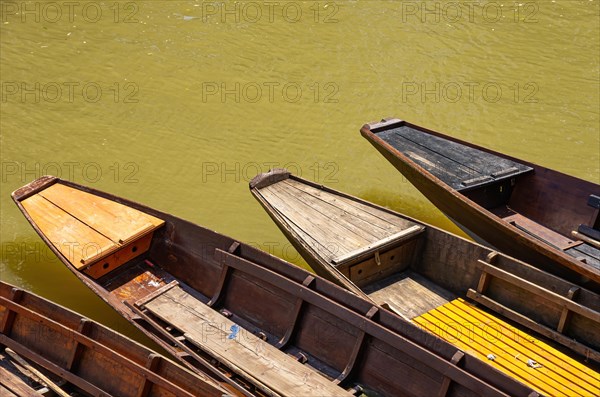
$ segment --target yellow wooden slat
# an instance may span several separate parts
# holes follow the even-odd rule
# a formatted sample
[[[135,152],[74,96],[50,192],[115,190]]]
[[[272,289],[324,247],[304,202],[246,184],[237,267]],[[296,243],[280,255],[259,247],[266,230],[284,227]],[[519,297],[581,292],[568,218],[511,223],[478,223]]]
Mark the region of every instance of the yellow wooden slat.
[[[113,251],[117,248],[117,244],[73,217],[38,194],[36,194],[22,201],[22,205],[34,222],[43,233],[61,253],[74,266],[79,269],[85,266],[82,262],[82,258],[98,253],[108,253]]]
[[[164,221],[145,213],[116,202],[62,184],[58,182],[38,193],[54,204],[112,240],[116,243],[125,244],[142,236],[161,226]]]
[[[509,324],[478,308],[468,303],[461,299],[457,299],[446,306],[450,309],[459,310],[466,312],[479,322],[493,321],[505,334],[507,330],[511,330],[513,338],[507,341],[517,343],[524,349],[533,353],[534,357],[530,357],[539,362],[545,361],[546,365],[552,368],[557,368],[557,373],[573,382],[584,382],[595,395],[600,395],[600,374],[543,342],[519,330],[514,333],[515,328],[510,326]]]
[[[532,388],[547,395],[568,397],[566,394],[547,384],[547,382],[529,374],[526,367],[522,367],[518,365],[512,360],[494,350],[488,346],[473,340],[469,336],[470,332],[468,328],[456,326],[452,320],[445,319],[438,313],[434,310],[424,314],[418,318],[413,320],[427,329],[431,332],[452,343],[458,347],[486,362],[499,370],[520,381]],[[493,361],[488,360],[487,356],[491,353],[495,354],[497,358]],[[425,320],[428,324],[421,322]]]
[[[475,312],[478,308],[468,305],[462,305],[463,311],[455,310],[456,301],[437,309],[446,315],[453,321],[461,321],[469,325],[475,338],[479,338],[488,342],[488,347],[494,355],[501,355],[508,360],[514,361],[516,365],[525,370],[526,374],[536,377],[550,386],[568,396],[575,395],[585,395],[594,392],[584,388],[574,381],[574,376],[569,372],[531,350],[518,343],[515,337],[515,332],[503,327],[494,320],[482,320],[469,314],[467,310]],[[532,359],[544,366],[536,369],[527,366],[527,359]],[[519,339],[524,340],[519,335]]]
[[[541,392],[548,395],[583,396],[600,396],[600,374],[555,349],[461,299],[457,299],[412,320],[435,334],[445,339],[502,371]],[[544,365],[542,368],[533,369],[527,366],[527,359],[532,359]],[[487,359],[488,353],[496,356],[495,362]]]

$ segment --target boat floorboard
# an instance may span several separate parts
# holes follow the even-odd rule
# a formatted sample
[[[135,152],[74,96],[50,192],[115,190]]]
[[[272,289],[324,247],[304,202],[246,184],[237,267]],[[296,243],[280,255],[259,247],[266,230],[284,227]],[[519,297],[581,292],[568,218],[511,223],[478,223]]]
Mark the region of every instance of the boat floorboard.
[[[400,313],[409,319],[419,316],[439,306],[443,305],[456,298],[457,296],[433,283],[426,278],[418,274],[411,271],[406,271],[383,279],[372,283],[363,288],[364,292],[375,302],[380,305],[385,303],[391,306],[395,311]]]
[[[587,264],[592,266],[599,270],[600,270],[600,249],[592,246],[586,243],[583,243],[579,245],[564,251],[568,254],[576,258],[584,258]]]
[[[319,396],[350,396],[350,394],[310,368],[300,363],[294,358],[257,337],[209,307],[187,292],[179,286],[175,286],[145,302],[142,306],[155,315],[181,331],[187,340],[221,360],[232,369],[278,395]]]
[[[397,233],[416,225],[415,223],[390,213],[341,196],[330,193],[292,179],[287,179],[259,189],[263,197],[285,221],[293,231],[326,261],[330,263],[335,259],[359,249],[376,243]]]
[[[512,326],[491,314],[459,298],[417,317],[413,321],[422,327],[486,362],[501,371],[548,396],[600,396],[600,374],[538,339]]]
[[[10,363],[7,357],[0,353],[0,397],[10,396],[29,397],[37,397],[41,396],[27,383],[23,380],[23,376],[18,374],[14,364]]]
[[[531,167],[516,162],[490,153],[420,131],[408,126],[405,125],[377,133],[378,137],[382,139],[416,163],[453,188],[459,190],[479,184],[483,184],[533,171]]]

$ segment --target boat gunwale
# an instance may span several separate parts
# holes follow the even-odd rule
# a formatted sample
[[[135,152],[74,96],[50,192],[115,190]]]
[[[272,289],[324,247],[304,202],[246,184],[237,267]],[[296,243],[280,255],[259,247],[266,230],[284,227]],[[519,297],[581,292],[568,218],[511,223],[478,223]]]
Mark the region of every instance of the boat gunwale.
[[[531,167],[536,171],[549,169],[471,144],[407,122],[402,121],[393,123],[379,123],[365,124],[360,131],[363,136],[396,168],[393,160],[389,158],[383,151],[387,151],[388,155],[403,163],[439,189],[442,189],[458,201],[463,209],[470,209],[481,217],[487,219],[500,228],[515,236],[521,244],[538,253],[582,276],[586,277],[600,285],[600,271],[591,265],[578,261],[564,252],[549,247],[545,249],[538,240],[481,206],[444,182],[426,169],[417,164],[403,153],[381,138],[377,134],[383,130],[405,125],[442,138],[509,159]],[[582,183],[589,184],[593,183],[578,178],[572,177]],[[550,170],[566,177],[571,176],[558,171]],[[372,132],[370,128],[374,128],[378,132]],[[438,204],[433,205],[439,208]]]
[[[453,345],[434,335],[430,334],[392,312],[383,309],[377,317],[377,324],[382,326],[391,334],[397,334],[414,342],[422,349],[433,354],[442,361],[449,362],[458,349]],[[173,352],[173,347],[161,337],[159,331],[154,332],[138,324],[135,320],[138,316],[130,307],[102,287],[98,281],[79,271],[55,249],[22,206],[18,198],[13,195],[13,199],[30,224],[62,262],[89,288],[110,306],[152,339],[168,351]],[[501,395],[529,395],[533,390],[520,382],[509,377],[492,367],[480,365],[480,360],[466,353],[458,372],[476,378],[478,384],[491,390],[495,390]],[[241,243],[245,256],[240,258],[251,261],[254,266],[272,271],[299,284],[311,273],[270,254],[248,245]],[[167,223],[169,218],[199,229],[224,241],[237,242],[237,240],[186,220],[126,199],[72,182],[56,178],[55,183],[59,182],[71,187],[123,204],[163,219]],[[358,313],[364,317],[373,306],[371,302],[360,297],[323,278],[316,278],[315,291],[338,304]],[[210,367],[211,375],[216,375],[248,396],[248,390],[240,389],[240,385],[227,378],[215,368]],[[186,360],[179,360],[195,372],[198,368]],[[254,263],[257,259],[261,263]],[[502,387],[503,392],[497,387]]]

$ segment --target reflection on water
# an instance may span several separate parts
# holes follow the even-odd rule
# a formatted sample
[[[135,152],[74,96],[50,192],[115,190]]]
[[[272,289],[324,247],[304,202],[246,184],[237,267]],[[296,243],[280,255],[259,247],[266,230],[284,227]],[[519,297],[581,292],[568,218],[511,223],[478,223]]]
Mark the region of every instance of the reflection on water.
[[[466,3],[454,2],[408,2],[371,0],[319,2],[271,2],[129,1],[75,3],[72,11],[60,2],[2,2],[0,45],[2,112],[0,120],[2,168],[0,203],[2,254],[0,276],[118,328],[130,327],[90,292],[49,253],[11,201],[9,192],[41,175],[53,174],[136,200],[228,234],[301,265],[306,266],[249,193],[247,183],[257,173],[284,166],[302,176],[389,207],[454,232],[460,232],[357,133],[362,124],[391,115],[595,182],[600,182],[599,99],[599,1],[509,2]]]

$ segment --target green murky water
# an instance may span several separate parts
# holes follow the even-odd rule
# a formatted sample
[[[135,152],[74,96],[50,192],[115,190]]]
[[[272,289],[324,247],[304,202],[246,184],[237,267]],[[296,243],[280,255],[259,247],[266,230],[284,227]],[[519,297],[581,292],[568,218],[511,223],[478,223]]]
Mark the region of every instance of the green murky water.
[[[592,181],[600,182],[599,1],[445,2],[376,1],[260,1],[221,2],[151,1],[0,2],[1,138],[1,279],[32,290],[130,334],[131,328],[76,280],[51,254],[12,203],[9,192],[41,175],[54,174],[147,204],[248,242],[300,265],[304,263],[248,192],[248,180],[272,167],[286,167],[302,176],[403,212],[452,231],[458,231],[358,134],[361,124],[391,115]]]

